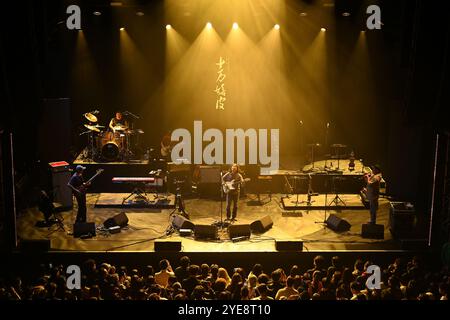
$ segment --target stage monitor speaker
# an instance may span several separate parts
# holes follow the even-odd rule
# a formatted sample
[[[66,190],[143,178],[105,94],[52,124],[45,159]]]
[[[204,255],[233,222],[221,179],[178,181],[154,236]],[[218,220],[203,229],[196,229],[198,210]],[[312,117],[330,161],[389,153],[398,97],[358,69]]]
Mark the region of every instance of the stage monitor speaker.
[[[248,224],[242,224],[240,225],[230,225],[228,228],[228,232],[230,239],[232,239],[242,237],[250,237],[251,233],[250,225]]]
[[[303,241],[282,241],[276,240],[276,250],[279,251],[300,251],[300,253],[303,249]]]
[[[20,251],[29,253],[44,252],[50,250],[51,246],[51,241],[48,239],[38,239],[30,240],[24,239],[19,241],[19,247]]]
[[[363,238],[376,239],[384,239],[384,225],[372,224],[363,224],[362,227],[362,236]]]
[[[189,229],[194,230],[195,225],[191,221],[186,218],[182,216],[177,214],[173,214],[171,217],[172,221],[172,226],[176,229],[178,230],[183,229]]]
[[[251,223],[250,227],[251,227],[252,232],[257,233],[263,233],[269,230],[273,226],[273,222],[270,216],[268,215],[264,217]]]
[[[103,224],[105,228],[109,228],[113,227],[118,226],[122,228],[126,226],[127,226],[129,220],[128,219],[127,215],[123,212],[113,217],[106,220]]]
[[[218,237],[218,229],[216,226],[206,225],[195,225],[194,230],[194,237],[197,239],[217,239]]]
[[[73,234],[75,238],[85,238],[92,237],[96,236],[96,228],[95,223],[75,223],[73,226]]]
[[[166,241],[156,240],[154,243],[154,248],[155,252],[160,251],[174,251],[178,252],[181,251],[182,245],[181,241]]]
[[[326,225],[331,229],[338,232],[348,231],[351,227],[350,223],[349,223],[345,220],[333,214],[331,214],[326,221]]]

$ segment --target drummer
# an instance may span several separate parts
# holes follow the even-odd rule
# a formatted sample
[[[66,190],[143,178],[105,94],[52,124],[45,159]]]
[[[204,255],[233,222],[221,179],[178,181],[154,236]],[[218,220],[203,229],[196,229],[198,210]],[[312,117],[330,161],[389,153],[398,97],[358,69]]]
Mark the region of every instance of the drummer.
[[[109,127],[113,133],[116,133],[116,131],[123,131],[128,127],[128,123],[125,120],[121,112],[116,112],[115,117],[111,119],[110,124],[109,122]]]

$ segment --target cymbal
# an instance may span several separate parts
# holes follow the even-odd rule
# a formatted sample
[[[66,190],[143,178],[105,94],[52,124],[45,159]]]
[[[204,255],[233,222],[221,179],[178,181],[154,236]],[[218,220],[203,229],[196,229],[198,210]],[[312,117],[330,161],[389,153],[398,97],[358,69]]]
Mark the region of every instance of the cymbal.
[[[100,130],[95,126],[90,125],[86,124],[84,126],[88,129],[95,132],[100,132]]]
[[[86,113],[85,115],[84,113],[85,118],[89,121],[93,123],[96,123],[98,120],[96,116],[94,114],[90,113]]]
[[[124,131],[128,129],[128,127],[119,125],[115,126],[114,125],[114,130],[119,131]]]
[[[330,147],[337,148],[347,148],[347,145],[341,144],[334,144]]]

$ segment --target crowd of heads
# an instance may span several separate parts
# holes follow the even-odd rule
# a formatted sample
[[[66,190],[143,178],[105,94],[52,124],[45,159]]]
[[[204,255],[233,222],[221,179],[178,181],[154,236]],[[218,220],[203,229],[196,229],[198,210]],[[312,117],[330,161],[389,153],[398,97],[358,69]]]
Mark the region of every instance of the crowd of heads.
[[[367,268],[374,262],[357,259],[353,265],[344,265],[338,255],[328,261],[321,256],[316,256],[309,266],[294,265],[287,268],[277,268],[273,270],[266,270],[262,264],[256,264],[249,270],[239,267],[227,269],[217,264],[197,264],[191,263],[189,256],[183,256],[177,263],[177,267],[173,269],[169,260],[163,259],[155,268],[151,265],[135,268],[104,263],[99,264],[90,258],[81,267],[81,288],[69,290],[67,286],[67,277],[64,266],[42,266],[37,275],[31,279],[26,279],[19,274],[0,279],[0,300],[7,300],[361,300],[448,300],[449,276],[448,268],[444,267],[440,270],[431,270],[417,257],[407,260],[399,258],[388,265],[381,268],[381,280],[379,289],[367,285],[368,279],[372,274]]]

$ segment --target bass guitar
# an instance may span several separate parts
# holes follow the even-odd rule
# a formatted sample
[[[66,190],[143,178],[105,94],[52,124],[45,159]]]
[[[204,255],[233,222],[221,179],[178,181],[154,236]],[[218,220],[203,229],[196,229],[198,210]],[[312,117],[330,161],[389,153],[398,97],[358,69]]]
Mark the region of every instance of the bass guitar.
[[[90,178],[87,182],[83,183],[78,189],[81,193],[85,194],[87,190],[91,184],[94,179],[102,173],[104,172],[104,169],[97,169],[96,172],[96,174]]]

